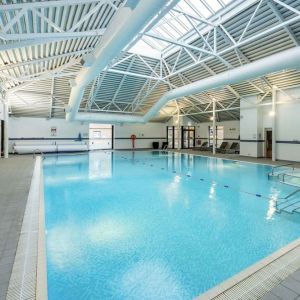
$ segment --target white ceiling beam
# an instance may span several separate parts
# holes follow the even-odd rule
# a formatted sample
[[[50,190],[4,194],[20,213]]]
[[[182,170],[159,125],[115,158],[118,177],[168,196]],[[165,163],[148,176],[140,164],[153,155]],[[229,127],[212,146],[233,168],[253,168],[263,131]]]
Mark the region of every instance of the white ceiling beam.
[[[177,40],[176,40],[158,35],[157,35],[150,33],[145,33],[144,35],[149,37],[152,38],[156,39],[169,43],[182,47],[200,52],[211,55],[215,55],[213,52],[205,50],[205,49],[197,47],[187,43]]]
[[[204,18],[200,17],[196,17],[192,15],[178,9],[174,8],[173,7],[172,11],[176,12],[190,18],[202,23],[209,25],[213,27],[217,26],[212,22],[211,22],[208,20]]]
[[[270,8],[271,8],[272,12],[276,15],[277,19],[281,22],[284,22],[284,20],[280,12],[274,4],[274,2],[270,0],[268,0],[267,3]],[[288,25],[284,27],[286,31],[290,38],[296,46],[299,46],[300,44],[296,36],[292,31]]]
[[[233,45],[226,48],[218,52],[218,56],[224,55],[230,51],[240,47],[241,46],[251,43],[251,42],[263,37],[274,32],[283,27],[300,20],[300,15],[298,15],[294,17],[287,20],[286,21],[269,28],[239,42],[237,42]],[[184,67],[166,76],[167,77],[173,76],[174,75],[188,70],[202,63],[210,60],[214,58],[215,56],[216,55],[211,55],[190,65]]]
[[[66,6],[75,5],[86,4],[102,2],[102,0],[53,0],[51,1],[45,1],[21,3],[9,4],[2,4],[0,7],[0,12],[2,11],[19,10],[25,8],[25,9],[40,8],[56,7],[61,6]]]
[[[142,78],[156,80],[161,80],[161,78],[159,77],[150,76],[137,73],[128,72],[119,70],[112,69],[109,69],[105,70],[106,72],[111,73],[115,73],[119,74],[128,75],[130,76]]]
[[[57,55],[45,57],[46,58],[42,58],[30,60],[14,63],[9,63],[2,67],[0,67],[0,71],[7,70],[14,68],[22,67],[22,66],[38,64],[52,60],[53,60],[70,56],[79,56],[89,52],[92,51],[92,48],[87,48],[89,49],[78,50],[80,51],[74,51]]]
[[[14,41],[33,40],[38,40],[41,44],[45,42],[43,40],[44,38],[47,42],[47,39],[54,39],[58,38],[59,39],[64,38],[62,39],[80,38],[84,37],[101,36],[104,34],[105,29],[99,29],[95,30],[86,31],[78,32],[64,32],[42,33],[30,33],[12,34],[8,34],[0,32],[0,39],[7,41]]]
[[[285,3],[279,0],[273,0],[273,1],[289,10],[300,16],[300,11]]]

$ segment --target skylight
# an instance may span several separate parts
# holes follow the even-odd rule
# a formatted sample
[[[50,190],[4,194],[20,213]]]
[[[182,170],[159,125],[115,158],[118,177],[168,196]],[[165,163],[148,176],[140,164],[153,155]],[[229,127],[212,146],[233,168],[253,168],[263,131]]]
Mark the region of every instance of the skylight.
[[[198,26],[202,19],[208,19],[233,0],[181,0],[177,5],[147,33],[152,36],[143,35],[129,51],[133,53],[142,54],[154,57],[156,57],[167,47],[172,44],[170,40],[178,40],[197,26]]]

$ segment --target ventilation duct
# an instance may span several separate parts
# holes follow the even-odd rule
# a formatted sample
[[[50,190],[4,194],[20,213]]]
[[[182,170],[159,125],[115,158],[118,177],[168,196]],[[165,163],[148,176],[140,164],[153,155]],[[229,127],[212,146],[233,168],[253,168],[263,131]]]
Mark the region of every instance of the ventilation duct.
[[[166,92],[152,107],[144,116],[119,114],[120,113],[78,113],[75,120],[86,121],[103,122],[120,123],[124,122],[143,123],[147,122],[157,114],[163,106],[167,104],[168,101],[182,97],[198,93],[215,88],[221,88],[226,85],[233,84],[252,79],[272,73],[288,69],[300,69],[300,47],[296,47],[267,57],[256,61],[218,74]]]
[[[125,5],[118,9],[112,21],[104,33],[99,43],[94,50],[93,53],[87,55],[82,59],[83,67],[77,76],[71,84],[71,92],[66,117],[67,120],[74,120],[77,113],[78,112],[85,88],[101,71],[105,69],[108,65],[144,28],[155,16],[158,19],[164,16],[167,11],[179,1],[175,0],[170,1],[162,0],[128,0]]]

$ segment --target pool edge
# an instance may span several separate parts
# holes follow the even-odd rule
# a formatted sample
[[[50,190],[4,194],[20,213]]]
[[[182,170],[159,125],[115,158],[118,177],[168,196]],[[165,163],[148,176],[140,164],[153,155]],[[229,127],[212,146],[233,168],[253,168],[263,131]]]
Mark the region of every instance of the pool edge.
[[[294,261],[297,260],[300,268],[300,237],[294,241],[274,252],[268,256],[244,269],[242,271],[213,287],[202,294],[199,295],[194,299],[199,300],[224,299],[241,299],[241,294],[237,294],[235,298],[234,295],[235,294],[234,288],[238,291],[246,286],[245,281],[252,277],[251,282],[258,282],[258,284],[253,284],[253,286],[245,292],[245,296],[251,294],[256,299],[260,299],[262,296],[270,291],[287,277],[296,270],[290,269],[290,264],[294,264]],[[293,251],[296,252],[294,260],[290,260],[286,257]],[[280,271],[284,272],[283,276],[278,275],[276,271]],[[260,273],[263,273],[266,277],[264,282]],[[269,267],[274,269],[273,273],[266,269]],[[254,288],[256,288],[259,295],[255,295]],[[229,298],[226,294],[231,293],[231,297]],[[270,286],[270,282],[266,283],[269,279],[272,283]],[[283,262],[278,262],[279,260],[283,260]],[[297,269],[296,265],[294,269]]]
[[[36,267],[36,273],[34,286],[35,294],[33,299],[47,299],[47,281],[46,258],[45,235],[45,224],[44,199],[43,188],[44,190],[42,157],[37,157],[34,168],[31,185],[28,198],[32,197],[37,198],[36,205],[30,209],[35,211],[38,215],[37,246],[37,254],[35,263]],[[274,252],[270,255],[257,262],[228,279],[196,297],[197,300],[212,299],[228,299],[228,297],[224,294],[237,286],[250,277],[269,266],[275,263],[275,261],[281,258],[285,258],[291,251],[298,250],[297,259],[300,265],[300,238]],[[288,269],[284,278],[275,277],[279,284],[283,279],[294,272],[289,267],[289,265],[286,261],[281,267],[283,270]],[[265,294],[273,288],[268,286],[263,288]],[[6,299],[22,299],[24,298],[9,297]],[[28,218],[25,220],[25,213],[23,223],[28,222]],[[26,208],[32,204],[28,201]],[[245,295],[251,294],[250,289]],[[233,300],[238,298],[229,298]],[[275,276],[275,273],[270,277]],[[17,255],[15,262],[16,264]],[[254,298],[259,299],[260,297]]]
[[[38,249],[37,262],[36,295],[36,300],[44,300],[48,299],[47,280],[47,275],[46,252],[46,248],[45,225],[45,220],[44,197],[44,190],[43,169],[43,165],[40,159],[39,171],[40,169],[39,179],[40,177],[39,192],[39,209],[38,232]]]
[[[44,221],[43,211],[44,207],[43,196],[42,164],[42,156],[37,156],[34,163],[34,167],[30,186],[29,190],[19,238],[17,248],[6,297],[7,300],[17,300],[30,299],[47,300],[46,262],[45,249],[45,234],[43,225]]]

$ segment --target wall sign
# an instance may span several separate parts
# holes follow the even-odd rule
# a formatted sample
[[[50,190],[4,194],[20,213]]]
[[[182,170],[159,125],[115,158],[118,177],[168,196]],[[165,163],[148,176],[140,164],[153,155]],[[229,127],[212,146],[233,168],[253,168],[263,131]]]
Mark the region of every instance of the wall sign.
[[[57,134],[57,128],[55,127],[51,127],[51,136],[56,136]]]

